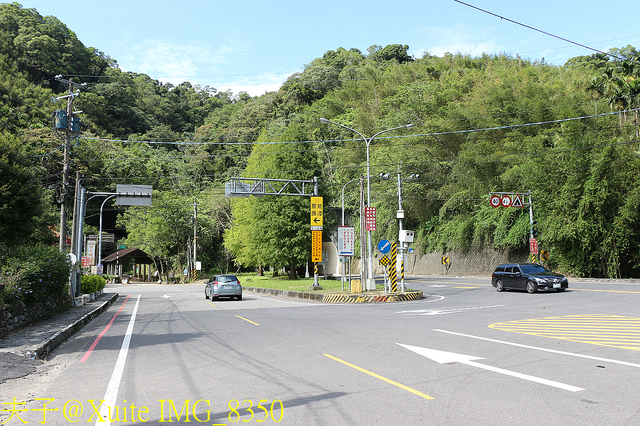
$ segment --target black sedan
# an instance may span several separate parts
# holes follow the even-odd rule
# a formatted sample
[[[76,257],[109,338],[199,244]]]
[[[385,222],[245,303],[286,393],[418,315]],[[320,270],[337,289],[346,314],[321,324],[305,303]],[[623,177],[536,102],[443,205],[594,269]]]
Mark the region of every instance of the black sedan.
[[[525,290],[529,293],[534,293],[540,290],[553,290],[561,292],[568,288],[568,281],[565,276],[551,271],[540,264],[530,263],[516,263],[499,265],[492,275],[492,284],[498,292],[508,289],[512,289]]]

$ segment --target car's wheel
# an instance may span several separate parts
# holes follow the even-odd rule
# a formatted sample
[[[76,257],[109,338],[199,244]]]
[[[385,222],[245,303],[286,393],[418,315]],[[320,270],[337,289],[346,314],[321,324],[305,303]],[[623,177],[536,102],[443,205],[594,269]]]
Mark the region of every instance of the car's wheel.
[[[565,288],[559,288],[555,290],[558,292],[564,292],[565,290]]]
[[[237,298],[238,301],[242,300],[242,295],[238,295]]]
[[[526,285],[527,292],[531,294],[537,292],[538,288],[537,289],[537,284],[532,281],[528,281]]]
[[[497,280],[495,285],[496,289],[498,292],[502,292],[504,290],[504,286],[502,281],[501,280]]]

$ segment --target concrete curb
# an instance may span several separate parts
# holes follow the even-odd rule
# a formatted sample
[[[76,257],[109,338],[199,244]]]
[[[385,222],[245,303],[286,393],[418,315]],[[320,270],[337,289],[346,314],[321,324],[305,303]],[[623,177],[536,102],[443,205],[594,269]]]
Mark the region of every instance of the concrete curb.
[[[108,299],[101,303],[102,304],[69,325],[33,347],[24,355],[30,358],[37,358],[41,359],[52,351],[87,324],[94,318],[104,311],[119,297],[118,293],[113,293]]]
[[[424,297],[422,291],[410,291],[402,293],[384,294],[351,293],[349,294],[332,294],[309,292],[301,292],[263,288],[249,287],[243,287],[243,290],[253,293],[265,294],[296,299],[314,301],[324,303],[349,303],[353,304],[360,303],[371,303],[394,302],[406,301],[422,299]]]

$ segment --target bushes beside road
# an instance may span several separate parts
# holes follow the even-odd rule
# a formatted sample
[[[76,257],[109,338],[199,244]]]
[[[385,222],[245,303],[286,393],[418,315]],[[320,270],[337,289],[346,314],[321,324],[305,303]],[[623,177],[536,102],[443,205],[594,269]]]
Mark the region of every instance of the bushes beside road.
[[[82,293],[87,294],[102,290],[106,284],[106,279],[101,276],[97,275],[83,275],[81,278],[81,287]]]
[[[68,290],[69,272],[69,262],[66,254],[60,252],[56,246],[37,245],[30,247],[19,247],[9,256],[4,259],[0,281],[1,292],[0,297],[0,304],[9,305],[22,303],[26,306],[34,305],[40,302],[52,301],[57,303],[62,302],[66,306],[69,302]]]

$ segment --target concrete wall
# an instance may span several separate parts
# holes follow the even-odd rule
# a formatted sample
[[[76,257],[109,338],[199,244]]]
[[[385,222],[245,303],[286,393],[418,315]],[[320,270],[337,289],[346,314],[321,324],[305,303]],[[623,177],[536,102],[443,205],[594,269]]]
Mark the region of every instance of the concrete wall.
[[[406,258],[405,275],[450,275],[454,276],[465,275],[490,275],[498,264],[514,262],[529,262],[529,255],[525,252],[511,252],[504,250],[493,250],[489,249],[473,250],[466,252],[458,252],[418,254],[408,254]],[[334,244],[330,242],[323,242],[323,249],[329,253],[328,263],[325,268],[328,276],[340,277],[340,270],[337,252]],[[383,273],[383,267],[378,263],[382,255],[379,252],[374,260],[374,274],[379,275]],[[352,274],[359,274],[360,261],[354,256],[351,263]],[[443,256],[448,257],[450,262],[448,270],[442,263]]]
[[[459,252],[452,252],[444,254],[440,253],[431,253],[423,255],[407,255],[407,262],[405,265],[405,273],[411,275],[435,275],[444,274],[456,276],[463,275],[490,275],[495,269],[498,264],[514,262],[525,262],[529,261],[529,257],[527,253],[512,253],[505,251],[484,249],[479,251]],[[447,256],[450,262],[448,270],[442,263],[443,256]]]

